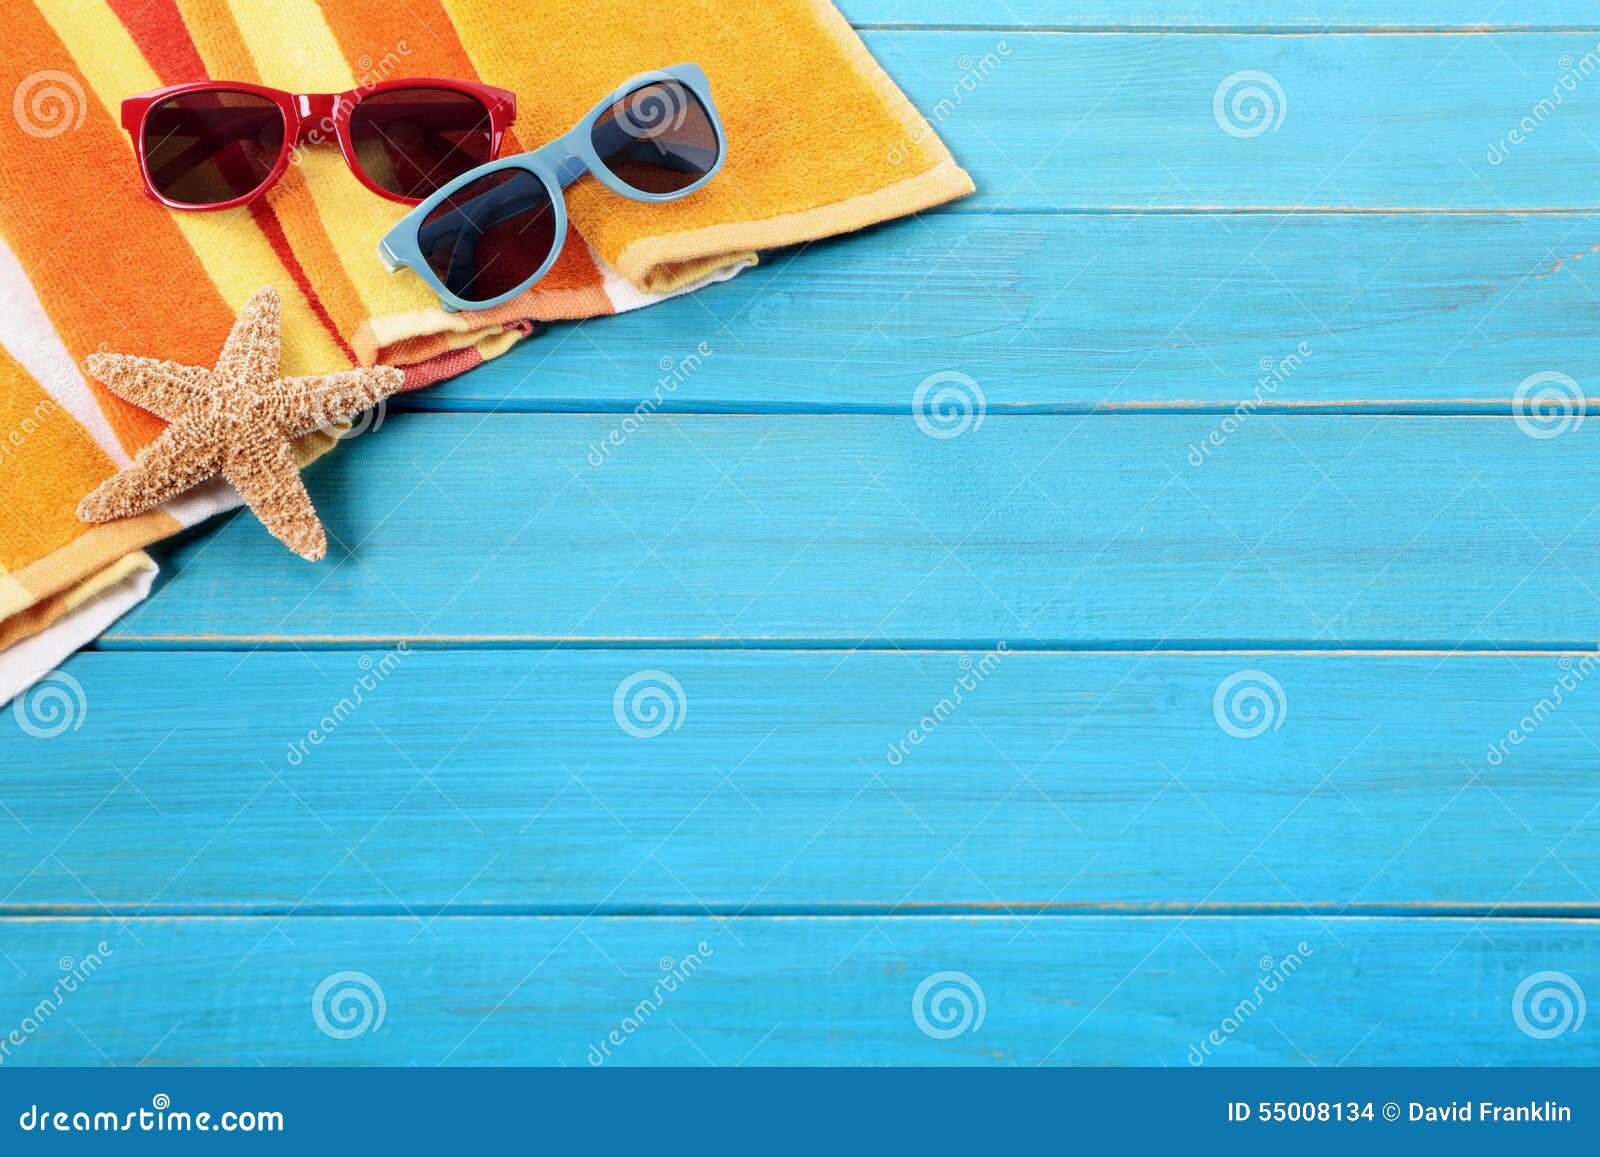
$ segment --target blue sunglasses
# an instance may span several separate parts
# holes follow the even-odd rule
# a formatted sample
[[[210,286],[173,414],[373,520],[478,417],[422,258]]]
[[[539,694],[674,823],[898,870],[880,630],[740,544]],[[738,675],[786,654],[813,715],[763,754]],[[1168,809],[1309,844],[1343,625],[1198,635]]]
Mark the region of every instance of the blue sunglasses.
[[[379,254],[390,272],[409,266],[437,293],[447,311],[485,309],[512,299],[542,278],[556,262],[567,234],[567,217],[563,189],[587,172],[624,198],[647,202],[667,202],[692,194],[719,172],[726,154],[725,135],[710,95],[708,77],[698,65],[685,64],[637,76],[617,88],[567,134],[537,150],[487,163],[454,178],[419,204],[380,241]]]

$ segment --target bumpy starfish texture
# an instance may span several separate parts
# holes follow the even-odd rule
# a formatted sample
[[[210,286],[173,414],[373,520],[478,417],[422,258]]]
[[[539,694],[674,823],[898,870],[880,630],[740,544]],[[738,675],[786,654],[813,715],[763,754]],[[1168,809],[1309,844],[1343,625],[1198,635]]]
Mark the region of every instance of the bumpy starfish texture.
[[[214,368],[187,366],[175,362],[121,354],[92,354],[86,361],[88,372],[116,395],[169,421],[167,429],[126,468],[83,499],[76,512],[81,521],[103,522],[146,512],[220,473],[236,488],[267,530],[304,558],[318,560],[326,556],[327,537],[299,476],[291,440],[350,418],[400,390],[404,378],[397,368],[380,366],[309,377],[279,378],[281,301],[270,286],[252,295],[236,321]]]

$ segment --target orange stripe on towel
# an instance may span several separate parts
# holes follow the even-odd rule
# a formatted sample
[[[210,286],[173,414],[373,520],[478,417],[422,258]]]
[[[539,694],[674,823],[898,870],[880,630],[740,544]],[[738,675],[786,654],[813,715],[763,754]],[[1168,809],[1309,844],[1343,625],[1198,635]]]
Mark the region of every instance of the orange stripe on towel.
[[[7,50],[0,54],[0,91],[17,92],[41,66],[67,72],[78,87],[69,112],[81,114],[81,123],[51,136],[29,131],[13,117],[0,117],[0,229],[23,266],[69,352],[78,360],[101,347],[149,349],[180,361],[203,364],[215,358],[217,333],[226,333],[234,317],[168,212],[143,194],[128,137],[94,95],[65,44],[31,5],[12,5],[7,18]],[[100,405],[123,445],[131,451],[145,444],[164,427],[156,418],[95,386]]]
[[[0,430],[7,432],[0,446],[0,572],[12,572],[68,544],[87,529],[74,516],[77,499],[116,471],[116,466],[66,408],[57,403],[4,349],[0,349]]]

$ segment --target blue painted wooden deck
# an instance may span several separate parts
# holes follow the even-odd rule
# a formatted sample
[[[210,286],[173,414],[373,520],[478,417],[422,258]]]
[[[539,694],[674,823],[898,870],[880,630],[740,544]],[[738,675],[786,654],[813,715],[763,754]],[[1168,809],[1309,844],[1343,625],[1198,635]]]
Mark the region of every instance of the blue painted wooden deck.
[[[1600,364],[1600,21],[1591,3],[1337,3],[849,0],[845,12],[978,180],[980,194],[946,210],[772,257],[733,283],[635,314],[551,330],[495,364],[412,398],[312,471],[310,486],[337,542],[326,566],[301,564],[244,516],[173,543],[157,596],[65,668],[88,705],[76,729],[49,739],[0,734],[0,1064],[1600,1064],[1600,1033],[1578,1013],[1600,986],[1600,427],[1590,416]],[[1273,126],[1229,119],[1230,78],[1268,93]],[[928,379],[983,402],[965,421],[915,404]],[[697,360],[657,415],[631,420],[669,360]]]

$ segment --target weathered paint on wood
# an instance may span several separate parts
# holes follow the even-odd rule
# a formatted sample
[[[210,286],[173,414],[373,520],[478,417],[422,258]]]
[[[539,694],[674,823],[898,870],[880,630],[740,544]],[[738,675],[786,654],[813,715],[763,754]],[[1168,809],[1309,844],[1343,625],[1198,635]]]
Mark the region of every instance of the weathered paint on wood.
[[[1433,919],[936,917],[743,919],[411,918],[12,920],[0,927],[12,992],[48,994],[66,957],[79,962],[104,943],[111,953],[21,1047],[13,1047],[6,1064],[566,1064],[639,1064],[1193,1064],[1373,1064],[1556,1065],[1600,1062],[1600,1035],[1581,1030],[1538,1040],[1519,1029],[1512,1002],[1520,983],[1543,965],[1590,977],[1600,956],[1600,934],[1590,921]],[[918,1013],[933,1032],[969,1027],[942,1040],[919,1029]],[[955,987],[967,992],[971,1015],[957,1009]],[[356,990],[368,992],[370,1014],[353,1003]],[[1222,1043],[1198,1052],[1214,1030]]]
[[[940,0],[936,3],[907,0],[841,0],[839,7],[857,27],[947,28],[965,26],[1036,30],[1143,29],[1183,33],[1197,29],[1274,30],[1311,35],[1342,31],[1379,32],[1401,29],[1464,32],[1535,29],[1598,29],[1600,24],[1592,5],[1578,0],[1528,0],[1515,4],[1485,4],[1480,0],[1339,0],[1329,3],[1262,4],[1257,0],[1212,0],[1198,4],[1182,0],[1104,0],[1090,5],[1071,0]]]
[[[1019,409],[1059,412],[1162,407],[1509,411],[1520,384],[1538,371],[1562,371],[1591,405],[1600,405],[1600,358],[1588,336],[1600,323],[1600,218],[1584,214],[1484,215],[970,215],[942,212],[795,251],[784,251],[715,291],[587,324],[554,328],[477,371],[393,402],[391,408],[491,411],[912,412],[919,385],[932,374],[956,371],[975,380],[993,414]]]
[[[1573,882],[1600,874],[1600,689],[1593,657],[1454,655],[904,653],[374,650],[369,652],[89,654],[66,668],[84,691],[81,727],[46,740],[7,736],[0,792],[0,911],[117,912],[762,912],[930,910],[1160,911],[1168,909],[1558,911],[1600,912],[1600,901]]]
[[[954,32],[868,31],[867,44],[978,180],[979,190],[959,211],[1298,208],[1494,211],[1595,207],[1593,126],[1600,111],[1600,87],[1588,82],[1600,54],[1593,31],[1554,34],[1301,36],[1120,34],[1042,35],[992,30]]]
[[[311,468],[308,484],[326,509],[335,562],[306,567],[246,517],[171,551],[176,575],[107,636],[107,645],[404,638],[463,641],[678,640],[731,645],[789,642],[1057,645],[1561,646],[1591,649],[1600,629],[1593,494],[1600,490],[1599,426],[1589,422],[1550,439],[1529,436],[1513,418],[1248,417],[1235,429],[1219,416],[988,416],[956,437],[930,437],[910,416],[652,418],[610,447],[616,415],[400,415]]]

